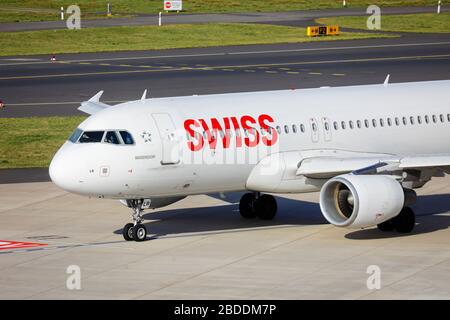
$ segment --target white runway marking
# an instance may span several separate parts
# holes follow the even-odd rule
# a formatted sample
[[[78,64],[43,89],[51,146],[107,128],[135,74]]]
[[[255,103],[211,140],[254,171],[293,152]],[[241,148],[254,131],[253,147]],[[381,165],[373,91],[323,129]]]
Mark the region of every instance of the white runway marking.
[[[214,56],[237,55],[267,54],[276,53],[304,52],[313,51],[347,50],[364,49],[372,48],[374,49],[381,48],[400,47],[423,46],[449,45],[450,42],[428,42],[426,43],[403,43],[397,44],[375,45],[349,46],[338,46],[326,48],[313,48],[291,49],[272,50],[252,51],[244,51],[230,52],[214,53],[192,54],[169,55],[149,56],[120,57],[114,58],[83,59],[81,60],[65,60],[64,62],[76,63],[85,62],[115,61],[128,60],[156,59],[177,58],[197,57]],[[55,64],[55,62],[47,61],[42,61],[38,62],[29,62],[4,64],[0,64],[0,66],[8,66],[28,64]]]
[[[208,70],[224,70],[224,68],[251,68],[256,67],[260,69],[269,69],[268,67],[303,65],[335,64],[348,63],[365,62],[388,61],[397,61],[436,58],[449,58],[450,54],[443,54],[441,55],[431,55],[409,56],[386,57],[374,58],[353,59],[333,60],[303,61],[298,62],[276,63],[241,65],[232,65],[214,66],[208,67]],[[105,75],[122,74],[145,73],[165,72],[182,71],[187,69],[181,68],[174,68],[172,69],[162,69],[140,70],[111,71],[105,72],[68,73],[60,74],[35,75],[25,76],[20,76],[0,77],[0,80],[36,79],[41,78],[60,78],[82,76]],[[202,68],[191,68],[188,70],[202,70]]]

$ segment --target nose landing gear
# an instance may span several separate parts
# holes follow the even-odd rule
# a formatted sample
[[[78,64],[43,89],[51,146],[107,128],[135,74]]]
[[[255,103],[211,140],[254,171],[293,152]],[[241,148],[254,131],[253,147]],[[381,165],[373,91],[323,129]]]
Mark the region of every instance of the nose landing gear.
[[[271,195],[265,194],[261,196],[259,192],[253,193],[247,193],[243,195],[240,201],[239,206],[239,210],[242,217],[248,219],[257,217],[263,220],[271,220],[275,217],[277,210],[277,203],[274,197]]]
[[[133,209],[132,219],[133,217],[133,223],[129,223],[125,225],[122,231],[123,236],[126,241],[130,241],[132,240],[140,242],[145,240],[147,236],[147,232],[146,228],[142,223],[144,220],[142,216],[142,206],[143,200],[128,200],[127,203],[129,207]]]

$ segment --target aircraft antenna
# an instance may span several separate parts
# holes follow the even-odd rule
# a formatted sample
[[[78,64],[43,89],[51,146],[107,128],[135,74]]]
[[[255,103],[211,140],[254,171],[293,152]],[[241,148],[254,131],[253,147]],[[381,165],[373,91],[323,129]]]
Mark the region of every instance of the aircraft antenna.
[[[144,101],[146,99],[147,93],[147,89],[145,89],[141,98],[141,101]]]
[[[384,85],[385,87],[388,86],[390,77],[390,74],[388,74],[384,82]]]

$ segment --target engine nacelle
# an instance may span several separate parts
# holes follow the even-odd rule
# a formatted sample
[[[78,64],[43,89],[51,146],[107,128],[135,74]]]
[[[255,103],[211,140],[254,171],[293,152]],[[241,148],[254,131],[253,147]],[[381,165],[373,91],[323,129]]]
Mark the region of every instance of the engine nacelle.
[[[320,205],[322,213],[329,223],[333,224],[340,227],[359,228],[363,228],[377,225],[390,219],[398,215],[404,206],[405,200],[405,193],[400,183],[390,176],[384,175],[361,175],[345,174],[333,178],[323,185],[320,194]]]

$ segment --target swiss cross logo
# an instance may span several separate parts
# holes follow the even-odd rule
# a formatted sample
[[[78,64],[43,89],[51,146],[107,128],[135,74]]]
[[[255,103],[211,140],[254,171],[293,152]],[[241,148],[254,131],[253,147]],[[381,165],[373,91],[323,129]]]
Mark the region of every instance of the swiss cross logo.
[[[20,242],[5,240],[0,240],[0,250],[7,250],[25,248],[30,248],[34,247],[47,246],[47,244],[39,243],[24,242]]]

